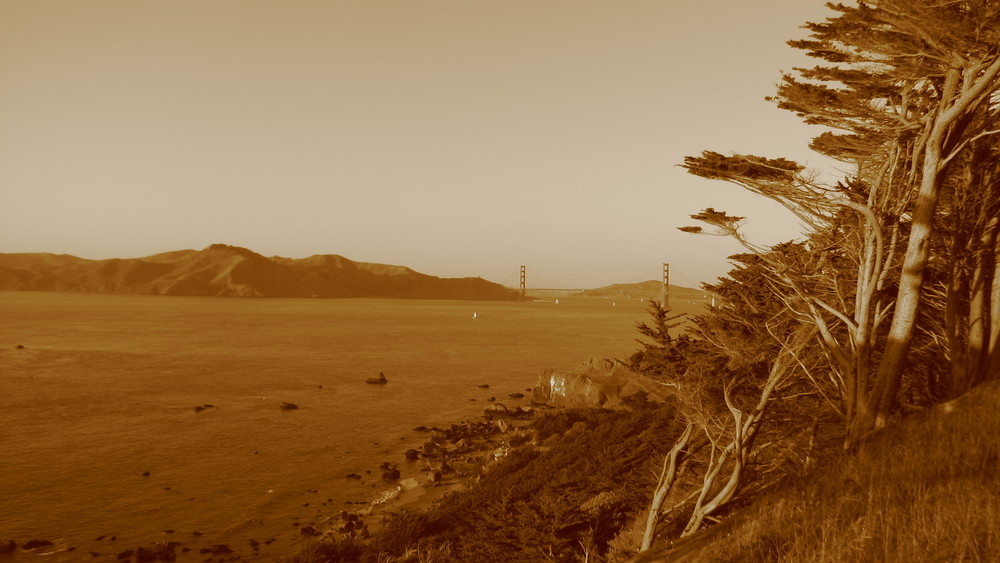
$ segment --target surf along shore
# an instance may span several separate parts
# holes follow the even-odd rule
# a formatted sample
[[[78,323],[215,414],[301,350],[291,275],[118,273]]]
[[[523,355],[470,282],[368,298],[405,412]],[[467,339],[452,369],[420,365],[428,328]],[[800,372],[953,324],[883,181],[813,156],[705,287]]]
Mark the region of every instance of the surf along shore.
[[[320,535],[327,533],[336,538],[364,538],[381,527],[384,519],[403,510],[418,511],[426,508],[448,493],[464,489],[468,483],[475,480],[492,464],[504,458],[509,450],[511,439],[523,438],[526,427],[530,425],[538,411],[549,407],[534,405],[515,405],[523,401],[525,395],[516,392],[507,400],[488,403],[481,418],[452,424],[446,428],[421,426],[414,429],[427,435],[427,441],[418,447],[408,449],[402,454],[403,460],[398,462],[385,461],[376,469],[366,470],[367,476],[380,474],[387,487],[371,500],[354,503],[355,510],[344,510],[322,523],[325,527],[305,530],[303,535]],[[348,474],[346,479],[361,479],[362,475]]]
[[[445,428],[420,426],[414,429],[427,435],[427,441],[402,453],[402,461],[384,461],[375,469],[366,470],[365,478],[380,475],[386,486],[369,501],[349,502],[345,509],[318,522],[300,528],[302,536],[314,540],[365,540],[382,529],[386,521],[406,511],[419,512],[426,511],[449,493],[462,491],[477,480],[492,465],[504,459],[511,448],[512,440],[523,442],[527,439],[526,432],[539,410],[551,408],[543,405],[527,405],[523,393],[513,392],[503,401],[490,399],[481,418],[452,424]],[[361,474],[347,474],[345,479],[363,479]]]

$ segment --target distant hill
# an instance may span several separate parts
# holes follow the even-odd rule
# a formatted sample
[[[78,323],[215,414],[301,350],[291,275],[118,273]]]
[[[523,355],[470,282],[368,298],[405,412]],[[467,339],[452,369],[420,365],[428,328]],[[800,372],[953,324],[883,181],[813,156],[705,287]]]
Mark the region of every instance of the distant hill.
[[[263,256],[245,248],[215,243],[202,250],[183,250],[130,259],[89,260],[73,256],[44,253],[22,254],[0,254],[0,290],[26,290],[194,296],[259,297],[313,297],[332,298],[365,297],[444,299],[509,300],[518,299],[518,292],[480,278],[441,278],[420,273],[402,266],[356,262],[338,255],[317,255],[302,259]]]
[[[581,296],[598,297],[633,298],[660,298],[662,290],[662,282],[652,280],[626,284],[615,284],[599,288],[586,290],[576,294]],[[670,284],[669,289],[669,296],[685,299],[699,299],[706,295],[705,291]]]

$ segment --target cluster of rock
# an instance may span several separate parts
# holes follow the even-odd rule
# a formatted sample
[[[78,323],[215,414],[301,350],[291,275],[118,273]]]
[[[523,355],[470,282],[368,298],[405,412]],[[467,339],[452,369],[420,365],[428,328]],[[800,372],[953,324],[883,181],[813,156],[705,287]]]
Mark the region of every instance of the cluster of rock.
[[[420,446],[406,450],[403,455],[406,462],[425,461],[424,478],[420,484],[427,486],[434,486],[442,480],[442,476],[454,472],[454,463],[474,463],[483,461],[475,456],[482,453],[485,445],[493,436],[511,431],[514,420],[528,418],[534,415],[534,408],[519,406],[512,408],[502,403],[495,402],[484,408],[484,420],[469,421],[453,424],[446,428],[419,426],[414,431],[430,434],[429,439]],[[380,467],[382,480],[391,482],[399,480],[402,474],[397,465],[389,462],[383,462]],[[349,479],[362,480],[363,476],[357,473],[351,473],[344,476]],[[510,395],[524,396],[518,392]]]
[[[497,457],[496,451],[505,449],[504,440],[512,436],[516,420],[530,417],[535,413],[533,408],[515,407],[511,408],[501,403],[492,403],[485,409],[483,419],[456,423],[444,428],[419,426],[413,430],[429,435],[427,441],[417,447],[406,450],[403,455],[406,465],[422,463],[418,478],[404,478],[398,464],[387,461],[380,465],[382,482],[398,483],[399,491],[413,486],[434,487],[442,485],[446,476],[463,479],[473,477]],[[362,514],[343,511],[340,515],[339,521],[331,525],[328,530],[331,535],[354,539],[366,539],[370,535]],[[322,535],[317,529],[309,527],[301,529],[303,534]],[[362,480],[363,476],[356,473],[345,475],[349,479]],[[372,470],[366,470],[367,474],[374,476]],[[415,468],[407,472],[413,474]]]
[[[111,554],[118,562],[133,561],[137,563],[172,562],[177,560],[177,548],[182,544],[179,542],[167,542],[125,550]],[[53,542],[47,540],[35,539],[24,543],[20,548],[25,551],[30,551],[53,546]],[[16,552],[18,545],[14,540],[6,539],[0,539],[0,554]],[[222,545],[202,549],[201,553],[224,554],[233,552],[226,546]],[[101,553],[92,551],[87,554],[92,558],[100,557]],[[69,547],[62,550],[66,552],[74,552],[76,547]],[[190,551],[190,548],[183,548],[183,552]],[[218,551],[217,548],[225,548],[225,551]]]
[[[626,398],[644,394],[647,400],[654,402],[668,402],[674,394],[672,388],[650,378],[636,373],[630,369],[622,361],[592,359],[582,364],[573,371],[564,371],[545,370],[539,377],[538,381],[531,394],[531,400],[533,404],[557,407],[607,408],[612,409],[624,407]]]
[[[360,514],[346,511],[341,511],[338,519],[332,528],[334,532],[348,538],[355,539],[353,538],[367,539],[370,535],[368,526]],[[319,535],[319,532],[314,529],[310,531],[309,535]],[[307,531],[303,528],[303,535]]]
[[[175,562],[181,554],[189,554],[196,551],[202,555],[236,557],[234,549],[226,544],[216,544],[198,549],[184,545],[179,541],[171,541],[125,549],[112,549],[106,552],[86,551],[86,559],[94,559],[102,557],[114,560],[120,563],[140,563]],[[0,560],[4,554],[12,554],[19,549],[25,551],[33,551],[41,556],[51,554],[34,550],[53,549],[53,553],[65,554],[78,552],[75,546],[58,547],[51,541],[40,539],[30,540],[19,546],[16,541],[9,539],[0,539]],[[258,555],[261,542],[250,539],[249,543],[254,557]],[[102,535],[93,540],[112,542],[109,546],[114,544],[118,538],[114,536],[109,537]],[[199,532],[192,532],[192,536],[199,537],[203,534]],[[274,542],[276,537],[262,543],[267,544]],[[175,530],[165,530],[164,533],[172,534]],[[85,558],[81,555],[81,561]]]

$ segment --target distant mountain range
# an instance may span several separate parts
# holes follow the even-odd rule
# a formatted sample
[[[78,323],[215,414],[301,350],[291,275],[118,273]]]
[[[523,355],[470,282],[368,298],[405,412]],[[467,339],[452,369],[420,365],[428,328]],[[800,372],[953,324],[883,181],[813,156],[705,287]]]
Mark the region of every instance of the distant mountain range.
[[[96,260],[46,253],[0,254],[0,290],[26,290],[194,296],[261,297],[310,297],[333,298],[366,297],[448,299],[515,300],[519,292],[480,278],[441,278],[420,273],[406,267],[353,261],[338,255],[317,255],[302,259],[263,256],[245,248],[215,243],[202,250],[180,250],[141,258]]]
[[[662,291],[662,282],[652,280],[642,282],[623,284],[615,284],[594,289],[585,290],[579,293],[580,296],[597,297],[640,298],[659,298]],[[672,297],[678,297],[684,299],[699,299],[704,297],[707,292],[695,289],[670,284],[668,294]]]

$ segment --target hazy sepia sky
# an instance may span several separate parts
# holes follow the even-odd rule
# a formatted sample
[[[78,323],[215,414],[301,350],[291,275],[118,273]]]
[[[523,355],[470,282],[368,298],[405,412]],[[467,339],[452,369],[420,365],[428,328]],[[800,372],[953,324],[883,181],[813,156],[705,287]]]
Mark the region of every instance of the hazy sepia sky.
[[[328,252],[361,261],[401,264],[435,276],[476,276],[515,285],[520,263],[529,267],[529,287],[560,285],[587,287],[657,278],[661,262],[670,262],[674,282],[685,286],[712,279],[730,269],[724,258],[740,249],[728,240],[680,233],[688,215],[710,206],[750,217],[747,232],[759,242],[774,242],[795,236],[796,224],[785,212],[730,185],[694,178],[675,165],[703,149],[790,157],[814,166],[832,165],[805,147],[817,131],[765,101],[784,70],[805,61],[785,40],[803,36],[800,24],[827,16],[822,0],[395,0],[0,0],[0,252],[55,252],[90,258],[133,257],[221,242],[247,247],[263,254],[299,257]]]

